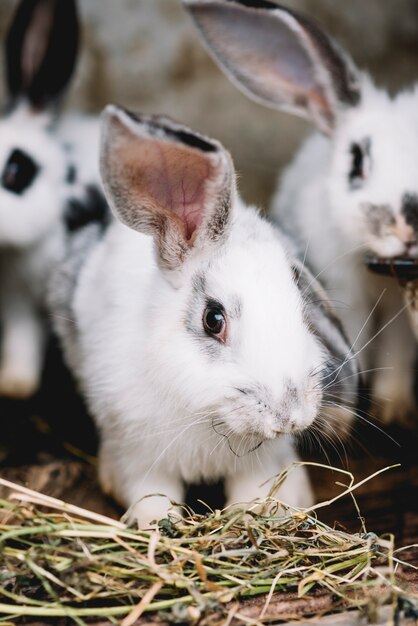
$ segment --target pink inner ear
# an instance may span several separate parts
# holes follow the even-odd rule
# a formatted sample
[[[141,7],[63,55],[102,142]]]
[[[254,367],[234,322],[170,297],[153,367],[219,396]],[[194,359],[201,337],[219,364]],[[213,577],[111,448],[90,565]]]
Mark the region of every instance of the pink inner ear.
[[[47,0],[35,7],[32,19],[32,24],[23,42],[22,57],[22,74],[24,78],[24,86],[27,87],[40,67],[45,54],[52,28],[53,16],[53,12],[51,9],[51,0]]]
[[[207,184],[214,175],[216,168],[208,155],[183,145],[153,139],[141,138],[139,147],[137,137],[129,157],[129,165],[134,177],[134,186],[138,189],[140,196],[151,202],[157,210],[170,213],[172,217],[179,221],[187,242],[191,240],[197,228],[201,225],[208,207],[208,195]]]

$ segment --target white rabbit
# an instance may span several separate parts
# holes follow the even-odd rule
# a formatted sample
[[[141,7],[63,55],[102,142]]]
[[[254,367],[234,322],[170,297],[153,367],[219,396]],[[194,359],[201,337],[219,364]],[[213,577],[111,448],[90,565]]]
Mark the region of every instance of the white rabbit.
[[[79,32],[75,0],[22,0],[18,5],[7,35],[5,49],[9,103],[0,121],[0,314],[1,336],[0,359],[0,396],[27,397],[34,393],[38,387],[43,364],[45,336],[44,301],[48,276],[64,249],[65,230],[76,228],[78,220],[85,221],[103,205],[93,185],[100,185],[97,161],[99,138],[98,120],[58,114],[57,101],[69,83],[77,56]]]
[[[285,173],[273,202],[273,215],[299,244],[299,254],[306,255],[309,267],[323,279],[331,297],[347,305],[341,314],[355,353],[359,352],[363,370],[377,368],[371,383],[378,414],[386,421],[408,417],[415,409],[413,390],[414,376],[415,343],[408,322],[399,288],[392,280],[370,274],[363,266],[363,257],[367,251],[383,257],[405,255],[418,257],[418,178],[416,165],[418,158],[418,93],[414,88],[393,97],[376,87],[368,75],[357,70],[348,55],[312,21],[294,11],[266,0],[183,0],[193,17],[210,52],[232,81],[248,95],[259,102],[306,118],[315,123],[320,132],[308,139],[292,164]],[[387,323],[386,330],[373,339]]]
[[[69,363],[78,378],[101,434],[100,478],[103,489],[131,510],[131,516],[142,526],[166,514],[170,500],[182,503],[186,483],[225,479],[227,502],[246,502],[267,494],[274,476],[297,458],[290,435],[308,428],[320,414],[329,394],[348,406],[355,396],[357,381],[355,361],[348,357],[348,344],[323,292],[298,261],[293,263],[279,232],[253,209],[245,206],[237,194],[234,168],[229,154],[218,142],[202,137],[166,118],[138,116],[110,105],[105,112],[101,156],[101,171],[107,198],[120,222],[111,222],[98,241],[96,224],[79,230],[71,239],[68,258],[54,277],[51,292],[51,305]],[[292,505],[308,505],[312,499],[305,471],[299,469],[284,486],[281,496]]]

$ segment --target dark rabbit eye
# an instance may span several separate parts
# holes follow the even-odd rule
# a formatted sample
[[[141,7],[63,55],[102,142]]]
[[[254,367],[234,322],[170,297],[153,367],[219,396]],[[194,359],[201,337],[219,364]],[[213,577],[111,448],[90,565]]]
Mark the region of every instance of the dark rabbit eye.
[[[204,311],[203,320],[203,325],[206,332],[210,335],[215,337],[221,341],[224,342],[226,338],[226,327],[227,327],[225,311],[223,309],[221,305],[209,304]]]
[[[1,184],[6,190],[16,194],[21,194],[30,186],[39,170],[39,167],[29,156],[19,149],[15,149],[11,154],[6,164],[1,177]]]
[[[366,140],[362,143],[353,143],[350,148],[351,162],[351,168],[349,174],[349,180],[351,188],[355,189],[359,188],[367,177],[369,172],[369,166],[370,160],[369,156],[370,148],[370,144],[368,140]]]

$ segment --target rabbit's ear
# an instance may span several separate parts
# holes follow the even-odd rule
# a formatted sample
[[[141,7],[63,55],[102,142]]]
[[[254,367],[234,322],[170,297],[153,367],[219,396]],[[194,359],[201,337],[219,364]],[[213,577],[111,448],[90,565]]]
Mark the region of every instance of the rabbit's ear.
[[[101,174],[110,204],[121,221],[131,228],[153,236],[157,246],[160,266],[164,269],[178,269],[191,250],[199,251],[224,241],[229,231],[235,187],[235,173],[229,153],[218,143],[196,134],[166,118],[138,116],[115,106],[107,106],[104,115],[101,154]]]
[[[360,101],[359,74],[351,60],[330,37],[321,31],[315,23],[293,11],[267,0],[182,0],[191,14],[210,53],[231,80],[249,96],[262,103],[312,120],[323,132],[332,133],[339,110],[345,107],[354,106]]]
[[[76,5],[76,0],[20,0],[6,38],[6,69],[8,90],[13,101],[24,97],[35,109],[44,109],[52,103],[62,94],[71,77],[77,57],[79,37],[79,26]]]

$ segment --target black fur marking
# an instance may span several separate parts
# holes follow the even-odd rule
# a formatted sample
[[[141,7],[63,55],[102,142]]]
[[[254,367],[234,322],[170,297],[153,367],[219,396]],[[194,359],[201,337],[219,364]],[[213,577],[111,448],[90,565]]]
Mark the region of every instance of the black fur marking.
[[[6,164],[1,177],[1,185],[8,191],[15,194],[20,195],[32,184],[40,169],[40,168],[33,159],[20,149],[15,149],[11,154]]]
[[[344,55],[338,46],[331,39],[327,37],[315,23],[296,13],[289,11],[289,13],[293,14],[312,37],[314,42],[318,48],[324,63],[331,75],[335,91],[338,98],[341,103],[352,107],[358,106],[361,100],[361,93],[357,77],[351,70]]]
[[[8,89],[13,100],[24,94],[35,108],[43,108],[58,97],[68,84],[74,69],[77,56],[79,39],[79,26],[75,0],[20,0],[6,39],[6,70]],[[38,61],[38,65],[25,76],[24,72],[28,65],[22,61],[28,35],[38,46],[34,56]],[[44,47],[46,35],[47,41]]]
[[[101,225],[103,231],[105,231],[110,222],[110,210],[102,193],[94,186],[87,186],[85,194],[83,198],[72,198],[68,201],[64,216],[65,224],[68,232],[73,233],[79,230],[89,224],[94,223]]]
[[[405,193],[402,200],[402,205],[401,212],[403,215],[407,224],[413,228],[415,233],[418,233],[418,195],[413,193]]]
[[[350,187],[353,191],[361,187],[365,179],[365,160],[370,157],[371,147],[371,142],[369,138],[365,138],[362,142],[353,142],[350,147],[351,163],[351,167],[348,175]]]
[[[228,1],[233,2],[236,4],[240,4],[244,6],[252,8],[269,9],[276,9],[280,8],[278,5],[268,0],[230,0]]]
[[[363,179],[363,173],[364,153],[362,148],[359,144],[355,143],[350,147],[350,152],[352,157],[352,161],[351,168],[349,175],[350,184],[352,185],[356,179]]]
[[[122,108],[125,114],[135,121],[148,127],[150,131],[163,132],[168,138],[172,138],[181,143],[202,151],[209,153],[218,151],[217,146],[211,143],[204,137],[190,131],[186,128],[179,125],[168,117],[160,116],[148,116],[139,114]]]
[[[165,131],[169,137],[170,135],[184,144],[204,152],[217,152],[217,148],[215,146],[199,136],[183,130],[179,131],[174,130],[167,128]]]
[[[69,184],[73,184],[76,182],[77,176],[77,170],[74,164],[70,164],[67,169],[66,178],[66,182]]]

